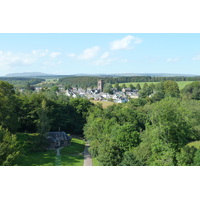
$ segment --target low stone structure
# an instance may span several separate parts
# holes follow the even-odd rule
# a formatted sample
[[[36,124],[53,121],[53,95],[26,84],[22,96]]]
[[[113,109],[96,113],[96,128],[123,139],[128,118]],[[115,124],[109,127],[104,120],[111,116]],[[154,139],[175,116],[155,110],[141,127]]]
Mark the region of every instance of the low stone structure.
[[[46,135],[46,139],[47,137],[48,144],[47,148],[50,149],[54,149],[59,147],[66,146],[70,145],[71,141],[71,138],[67,133],[63,132],[48,132]]]

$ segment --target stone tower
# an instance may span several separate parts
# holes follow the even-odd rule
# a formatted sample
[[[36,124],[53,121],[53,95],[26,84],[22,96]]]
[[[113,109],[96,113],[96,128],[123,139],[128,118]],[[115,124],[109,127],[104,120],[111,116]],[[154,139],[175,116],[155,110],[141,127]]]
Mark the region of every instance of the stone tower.
[[[98,89],[101,91],[99,92],[103,92],[103,80],[98,80]]]

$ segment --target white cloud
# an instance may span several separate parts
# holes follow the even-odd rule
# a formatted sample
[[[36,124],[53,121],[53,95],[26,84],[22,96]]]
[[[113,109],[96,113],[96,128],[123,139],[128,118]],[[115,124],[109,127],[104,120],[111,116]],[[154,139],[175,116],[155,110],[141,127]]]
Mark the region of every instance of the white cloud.
[[[181,59],[177,57],[175,58],[169,58],[168,57],[167,62],[176,62],[180,60]]]
[[[62,61],[58,61],[59,66],[61,63],[62,65]]]
[[[62,54],[59,52],[53,52],[48,55],[52,58],[55,58],[60,55]]]
[[[109,58],[110,54],[109,52],[106,52],[101,55],[103,56],[99,56],[101,57],[97,60],[93,62],[93,64],[98,66],[101,65],[102,66],[110,64],[113,60],[114,59]]]
[[[100,49],[100,47],[98,46],[93,46],[95,47],[88,48],[84,50],[82,54],[77,57],[82,60],[86,60],[94,58],[97,54]]]
[[[110,55],[110,53],[109,52],[105,52],[100,58],[101,59],[105,59],[109,57]]]
[[[200,60],[200,55],[197,55],[192,58],[194,60]]]
[[[0,69],[10,69],[17,66],[17,67],[22,66],[27,66],[33,63],[34,62],[34,58],[28,54],[20,53],[16,53],[16,54],[9,51],[7,52],[2,52],[1,50],[0,57]]]
[[[32,50],[32,53],[34,56],[43,57],[47,56],[49,54],[49,50],[47,49],[43,50]]]
[[[119,40],[116,40],[111,43],[111,50],[129,49],[132,49],[133,48],[133,44],[138,44],[142,42],[142,39],[129,35]]]
[[[72,53],[66,55],[69,57],[71,57],[71,58],[76,56],[76,54]]]

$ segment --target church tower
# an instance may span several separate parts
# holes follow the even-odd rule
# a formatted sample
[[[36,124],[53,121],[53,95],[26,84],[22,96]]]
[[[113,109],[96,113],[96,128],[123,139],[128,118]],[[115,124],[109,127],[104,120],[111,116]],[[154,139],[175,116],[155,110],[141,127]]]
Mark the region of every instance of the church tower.
[[[101,91],[99,92],[103,92],[103,80],[99,80],[98,83],[98,89]]]

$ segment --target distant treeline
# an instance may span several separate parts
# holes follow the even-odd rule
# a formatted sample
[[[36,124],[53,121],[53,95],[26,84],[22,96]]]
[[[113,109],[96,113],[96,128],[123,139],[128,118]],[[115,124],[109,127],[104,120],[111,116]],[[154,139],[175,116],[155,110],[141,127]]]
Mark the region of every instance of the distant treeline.
[[[67,84],[72,86],[73,87],[80,87],[84,88],[89,87],[96,88],[97,86],[97,82],[100,78],[101,79],[105,82],[103,83],[108,83],[112,84],[119,83],[138,82],[159,82],[168,80],[179,81],[200,81],[200,77],[158,77],[144,76],[140,76],[122,77],[92,77],[86,76],[80,77],[71,76],[73,77],[68,77],[60,78],[59,80],[59,84]]]
[[[0,80],[9,82],[10,84],[17,85],[26,85],[28,82],[30,85],[34,85],[43,82],[41,81],[45,81],[45,79],[39,78],[32,78],[16,77],[0,77]]]

